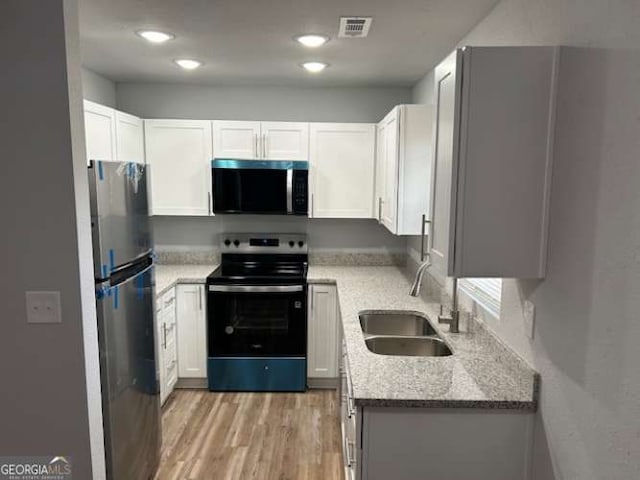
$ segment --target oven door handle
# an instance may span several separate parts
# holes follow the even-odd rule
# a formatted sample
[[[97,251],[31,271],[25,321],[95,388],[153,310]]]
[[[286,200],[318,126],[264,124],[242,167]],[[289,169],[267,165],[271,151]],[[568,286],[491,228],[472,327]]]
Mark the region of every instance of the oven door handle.
[[[279,285],[268,285],[264,286],[252,285],[208,285],[208,291],[211,292],[242,293],[277,293],[296,292],[300,292],[304,290],[304,285],[289,285],[285,286]]]

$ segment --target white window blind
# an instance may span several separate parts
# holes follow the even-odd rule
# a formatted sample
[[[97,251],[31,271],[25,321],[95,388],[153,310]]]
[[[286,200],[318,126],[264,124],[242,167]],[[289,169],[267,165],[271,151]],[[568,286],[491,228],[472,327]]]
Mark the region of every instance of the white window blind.
[[[480,305],[496,317],[500,317],[502,279],[498,278],[466,278],[460,280],[460,289]]]

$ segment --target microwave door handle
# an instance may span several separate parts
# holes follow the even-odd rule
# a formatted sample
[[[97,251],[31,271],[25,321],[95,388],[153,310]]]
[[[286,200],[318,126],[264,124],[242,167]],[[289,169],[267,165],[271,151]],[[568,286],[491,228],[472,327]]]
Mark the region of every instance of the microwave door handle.
[[[287,169],[286,173],[287,207],[287,214],[293,214],[293,169]]]

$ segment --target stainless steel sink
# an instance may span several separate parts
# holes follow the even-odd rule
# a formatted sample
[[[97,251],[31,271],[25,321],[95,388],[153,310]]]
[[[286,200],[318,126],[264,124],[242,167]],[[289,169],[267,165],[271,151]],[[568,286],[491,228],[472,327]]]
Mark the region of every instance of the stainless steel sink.
[[[364,312],[359,315],[360,325],[365,336],[370,335],[422,336],[438,335],[437,333],[425,317],[417,314],[406,312],[386,312],[374,313]]]
[[[377,336],[373,335],[365,339],[366,347],[374,353],[382,355],[423,356],[447,356],[452,355],[452,352],[442,339],[431,337],[390,336]]]

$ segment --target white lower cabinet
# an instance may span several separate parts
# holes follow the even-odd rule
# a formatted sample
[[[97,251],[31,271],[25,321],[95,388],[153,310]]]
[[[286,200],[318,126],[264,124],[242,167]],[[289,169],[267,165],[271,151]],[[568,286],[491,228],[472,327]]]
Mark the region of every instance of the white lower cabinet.
[[[344,467],[345,471],[345,480],[353,480],[365,478],[362,474],[362,409],[355,406],[352,385],[351,377],[348,364],[345,344],[342,341],[342,346],[340,358],[340,413]]]
[[[204,285],[198,284],[181,284],[177,287],[177,330],[178,352],[178,378],[183,379],[203,379],[207,377],[206,318],[206,302]]]
[[[356,406],[354,397],[346,347],[342,341],[340,372],[341,427],[345,480],[399,480],[434,479],[461,480],[480,479],[503,480],[531,480],[530,470],[535,414],[527,411],[453,408],[428,408]]]
[[[175,289],[172,288],[156,300],[156,328],[157,362],[159,374],[161,403],[164,403],[174,388],[178,377],[177,372],[178,368],[177,361],[176,310],[175,293]]]
[[[335,285],[318,284],[309,286],[308,338],[307,361],[307,376],[310,380],[310,386],[314,386],[314,379],[338,379],[338,317],[337,290]]]
[[[428,479],[466,480],[473,479],[509,480],[529,480],[534,422],[534,414],[526,411],[491,410],[454,408],[361,407],[355,405],[346,349],[343,343],[341,359],[341,426],[345,475],[346,480],[405,480]]]

